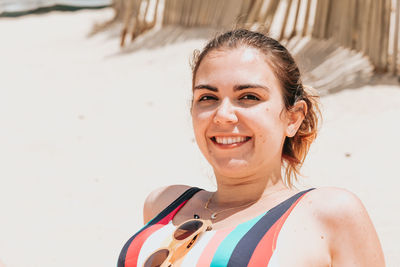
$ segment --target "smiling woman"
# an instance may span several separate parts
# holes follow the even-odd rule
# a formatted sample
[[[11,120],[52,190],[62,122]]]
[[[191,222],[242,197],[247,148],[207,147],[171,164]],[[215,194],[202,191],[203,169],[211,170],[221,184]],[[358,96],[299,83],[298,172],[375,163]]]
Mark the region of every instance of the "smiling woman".
[[[194,131],[197,143],[202,153],[213,168],[217,183],[217,191],[211,192],[190,186],[176,185],[156,190],[149,195],[145,202],[144,211],[145,226],[126,243],[119,256],[118,267],[193,266],[281,266],[384,266],[383,255],[377,235],[365,209],[357,197],[345,190],[332,188],[309,189],[300,192],[292,187],[292,182],[297,176],[311,144],[316,136],[319,110],[315,99],[302,84],[299,69],[288,51],[277,41],[261,33],[244,30],[236,30],[222,34],[211,40],[203,50],[195,53],[193,64],[193,98],[191,111]]]

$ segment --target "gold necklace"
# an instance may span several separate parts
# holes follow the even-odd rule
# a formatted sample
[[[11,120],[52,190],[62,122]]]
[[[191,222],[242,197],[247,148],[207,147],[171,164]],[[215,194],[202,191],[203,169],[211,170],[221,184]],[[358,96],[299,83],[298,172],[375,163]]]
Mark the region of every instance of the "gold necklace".
[[[217,214],[219,214],[226,211],[239,208],[248,206],[264,198],[273,194],[284,190],[288,188],[285,187],[277,191],[272,192],[268,194],[262,196],[258,199],[249,203],[245,204],[240,206],[234,207],[229,208],[218,211],[214,211],[212,210],[208,207],[210,203],[213,196],[214,196],[215,192],[212,193],[212,194],[207,201],[205,205],[205,209],[207,209],[211,214],[210,218],[213,220],[215,220],[217,216]]]

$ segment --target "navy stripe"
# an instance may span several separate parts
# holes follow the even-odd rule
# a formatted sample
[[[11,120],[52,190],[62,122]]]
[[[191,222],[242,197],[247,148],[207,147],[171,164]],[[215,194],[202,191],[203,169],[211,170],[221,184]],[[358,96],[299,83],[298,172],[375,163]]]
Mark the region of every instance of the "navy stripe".
[[[203,189],[195,187],[192,187],[187,190],[173,202],[148,223],[152,225],[157,223],[174,210],[185,201],[190,199],[195,194],[199,191],[203,190]]]
[[[120,253],[118,260],[117,267],[125,267],[125,260],[128,249],[130,245],[136,236],[149,227],[157,223],[174,210],[181,204],[185,201],[189,199],[195,194],[202,189],[196,187],[192,187],[188,189],[182,194],[173,202],[162,211],[155,217],[150,221],[141,229],[126,242]]]
[[[298,199],[304,194],[311,190],[315,189],[313,188],[298,193],[269,210],[251,229],[247,232],[237,244],[231,255],[231,256],[227,265],[228,267],[247,266],[256,247],[265,234],[266,234],[271,227],[292,205]]]

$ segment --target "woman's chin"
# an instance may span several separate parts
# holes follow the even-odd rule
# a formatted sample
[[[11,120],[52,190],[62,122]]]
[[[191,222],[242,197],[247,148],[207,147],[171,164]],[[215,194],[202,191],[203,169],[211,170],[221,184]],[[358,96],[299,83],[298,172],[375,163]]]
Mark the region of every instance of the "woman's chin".
[[[250,166],[248,161],[241,159],[227,159],[225,160],[217,160],[219,161],[213,163],[214,170],[217,176],[218,175],[219,175],[227,177],[238,178],[247,176],[250,169]]]

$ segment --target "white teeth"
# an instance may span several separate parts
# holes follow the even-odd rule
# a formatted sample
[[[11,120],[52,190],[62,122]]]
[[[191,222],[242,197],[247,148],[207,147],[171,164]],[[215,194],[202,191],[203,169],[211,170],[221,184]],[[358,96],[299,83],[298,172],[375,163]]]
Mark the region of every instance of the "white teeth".
[[[245,141],[246,139],[246,137],[215,137],[216,142],[220,144],[228,144],[241,143]]]

